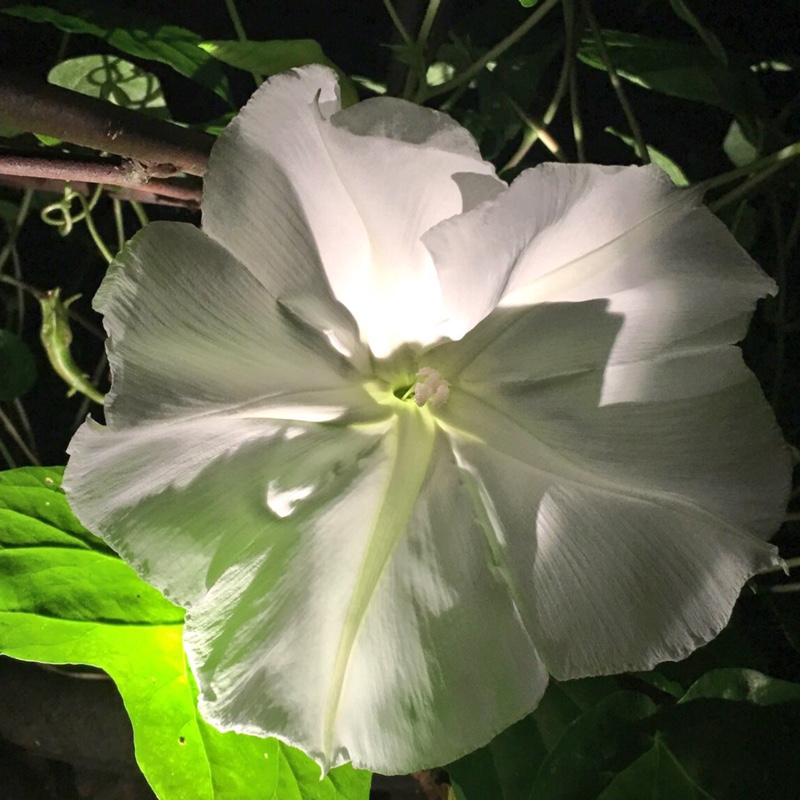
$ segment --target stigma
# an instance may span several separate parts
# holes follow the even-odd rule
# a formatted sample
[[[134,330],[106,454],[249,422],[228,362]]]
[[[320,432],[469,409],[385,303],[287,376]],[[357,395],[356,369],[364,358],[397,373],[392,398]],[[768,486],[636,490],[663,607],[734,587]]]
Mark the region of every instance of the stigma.
[[[438,408],[446,401],[449,395],[449,384],[437,370],[427,367],[423,367],[415,374],[418,379],[414,386],[414,398],[417,405],[421,407],[428,404],[433,408]]]

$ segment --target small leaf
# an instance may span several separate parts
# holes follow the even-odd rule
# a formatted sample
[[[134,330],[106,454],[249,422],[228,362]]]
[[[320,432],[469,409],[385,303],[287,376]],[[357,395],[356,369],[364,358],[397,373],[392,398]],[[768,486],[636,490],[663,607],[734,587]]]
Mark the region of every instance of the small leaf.
[[[535,6],[540,0],[519,0],[521,6],[527,8],[531,8]]]
[[[0,401],[7,401],[12,400],[22,395],[30,389],[36,378],[36,368],[34,358],[30,350],[20,337],[9,331],[0,329]]]
[[[48,81],[52,84],[111,102],[117,105],[143,112],[165,119],[169,116],[160,82],[156,76],[117,56],[97,54],[70,59],[57,64],[48,75]]]
[[[750,669],[725,668],[712,671],[704,675],[692,685],[678,702],[685,703],[701,698],[714,698],[752,703],[758,705],[770,705],[792,701],[800,701],[800,684],[769,677],[760,672]]]
[[[164,25],[159,21],[137,12],[125,11],[109,3],[90,2],[86,0],[52,0],[47,4],[23,4],[1,9],[3,13],[30,21],[48,23],[65,32],[91,35],[102,39],[120,51],[139,58],[165,63],[181,74],[212,90],[226,101],[232,104],[232,97],[228,83],[218,63],[200,47],[203,38],[188,29],[173,25]]]
[[[239,69],[263,75],[272,75],[309,64],[323,64],[337,71],[344,107],[359,101],[355,87],[346,74],[328,59],[318,42],[308,39],[292,40],[243,41],[230,40],[201,42],[200,46],[203,50],[222,62]]]
[[[28,468],[0,473],[0,652],[13,658],[50,663],[88,664],[103,669],[115,680],[133,725],[137,761],[160,800],[367,800],[370,775],[347,766],[336,769],[321,781],[317,765],[300,752],[275,740],[216,731],[197,714],[195,684],[187,668],[182,646],[182,611],[145,583],[101,541],[79,526],[59,487],[60,468]]]
[[[723,150],[730,160],[735,166],[743,166],[752,162],[759,156],[759,149],[747,137],[738,121],[734,120],[731,124],[725,137],[723,143]]]
[[[683,171],[675,162],[662,152],[647,143],[646,148],[652,162],[661,168],[671,179],[676,186],[688,186],[690,182]],[[606,127],[604,131],[618,138],[635,150],[636,148],[634,137],[625,134],[611,127]]]

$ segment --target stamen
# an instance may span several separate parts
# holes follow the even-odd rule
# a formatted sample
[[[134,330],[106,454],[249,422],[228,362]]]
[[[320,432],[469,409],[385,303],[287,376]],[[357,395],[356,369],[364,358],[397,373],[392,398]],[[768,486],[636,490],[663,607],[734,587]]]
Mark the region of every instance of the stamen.
[[[427,367],[423,367],[416,374],[416,378],[423,378],[414,385],[414,396],[416,404],[421,407],[428,403],[433,408],[438,408],[446,401],[449,395],[449,383],[443,379],[441,375],[437,370]]]

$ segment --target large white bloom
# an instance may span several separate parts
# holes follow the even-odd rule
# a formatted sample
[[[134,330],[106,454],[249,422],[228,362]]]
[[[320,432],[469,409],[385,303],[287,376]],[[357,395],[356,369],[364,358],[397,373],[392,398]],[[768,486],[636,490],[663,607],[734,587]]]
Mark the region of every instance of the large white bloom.
[[[341,111],[333,73],[312,67],[277,77],[260,89],[214,147],[206,180],[202,232],[187,224],[152,223],[112,265],[95,302],[105,316],[114,384],[106,406],[107,427],[89,422],[75,435],[65,482],[76,515],[165,594],[188,609],[184,643],[202,692],[201,711],[217,727],[279,737],[304,749],[327,768],[345,761],[390,774],[447,762],[485,742],[536,707],[548,680],[640,669],[687,655],[722,629],[745,580],[780,560],[765,539],[778,527],[788,490],[790,460],[771,412],[737,348],[757,299],[776,288],[692,192],[678,191],[657,168],[544,165],[525,172],[509,187],[497,179],[466,131],[444,115],[394,99],[374,99]]]

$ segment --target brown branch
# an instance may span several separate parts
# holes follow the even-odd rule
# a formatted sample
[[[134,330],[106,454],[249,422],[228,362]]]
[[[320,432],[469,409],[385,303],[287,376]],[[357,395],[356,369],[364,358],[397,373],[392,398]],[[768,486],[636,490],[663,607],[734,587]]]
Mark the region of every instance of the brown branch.
[[[183,172],[199,176],[204,174],[214,137],[195,131],[59,87],[19,73],[0,70],[0,125],[56,138],[100,151],[112,153],[147,165],[152,172],[167,175]]]
[[[148,167],[128,159],[120,162],[102,158],[75,158],[59,156],[46,157],[12,153],[0,153],[0,180],[11,176],[51,182],[47,189],[61,191],[66,180],[73,183],[100,184],[124,188],[152,199],[132,198],[147,202],[153,202],[152,198],[167,198],[191,208],[199,207],[203,189],[197,185],[150,178]],[[29,182],[25,186],[42,189],[46,187]],[[124,198],[118,191],[115,196],[129,200],[131,196]]]

